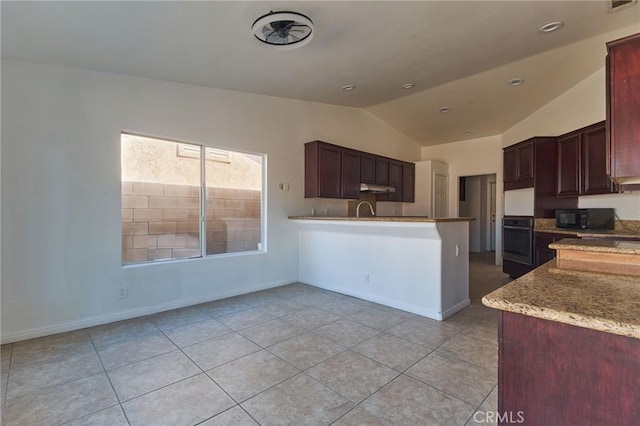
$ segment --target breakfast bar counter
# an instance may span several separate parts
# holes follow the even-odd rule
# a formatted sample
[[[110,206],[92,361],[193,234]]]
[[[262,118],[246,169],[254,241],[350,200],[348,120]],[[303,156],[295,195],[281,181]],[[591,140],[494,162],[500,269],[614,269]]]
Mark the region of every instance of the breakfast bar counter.
[[[476,219],[472,217],[433,218],[431,218],[424,216],[377,216],[359,217],[337,216],[289,216],[289,219],[296,220],[307,220],[330,221],[346,221],[369,222],[411,222],[434,223],[457,222],[466,222],[473,221]]]
[[[299,263],[299,281],[307,284],[382,304],[438,320],[443,320],[469,305],[468,288],[468,267],[469,223],[473,218],[380,217],[344,217],[290,216],[298,231]]]

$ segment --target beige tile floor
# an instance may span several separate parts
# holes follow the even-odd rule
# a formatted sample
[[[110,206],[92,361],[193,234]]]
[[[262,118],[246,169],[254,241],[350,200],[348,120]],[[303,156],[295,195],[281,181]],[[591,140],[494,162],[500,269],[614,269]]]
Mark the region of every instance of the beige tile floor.
[[[291,285],[149,316],[1,346],[2,424],[7,425],[294,425],[457,425],[474,424],[474,412],[497,409],[497,313],[476,303],[443,323],[391,308],[301,284]],[[474,266],[480,260],[472,258],[472,287]],[[486,282],[486,264],[481,275]],[[491,271],[501,278],[495,266]]]

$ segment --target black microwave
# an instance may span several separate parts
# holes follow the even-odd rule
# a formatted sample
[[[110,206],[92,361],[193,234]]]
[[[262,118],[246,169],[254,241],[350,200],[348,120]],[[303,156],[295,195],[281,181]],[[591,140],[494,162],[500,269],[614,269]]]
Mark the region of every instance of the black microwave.
[[[592,230],[614,230],[614,208],[583,208],[581,209],[568,209],[556,210],[556,227],[560,228]]]

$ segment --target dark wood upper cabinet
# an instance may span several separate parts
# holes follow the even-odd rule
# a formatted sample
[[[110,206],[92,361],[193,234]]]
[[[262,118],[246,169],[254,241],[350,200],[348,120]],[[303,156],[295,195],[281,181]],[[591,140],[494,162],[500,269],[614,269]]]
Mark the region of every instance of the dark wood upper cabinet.
[[[527,188],[534,188],[534,218],[555,218],[555,209],[577,208],[577,195],[561,197],[556,197],[557,187],[557,171],[558,141],[556,137],[535,137],[503,149],[504,173],[504,191]]]
[[[584,129],[582,133],[581,148],[581,172],[580,195],[590,195],[617,192],[617,189],[607,174],[607,156],[606,125],[604,121]]]
[[[394,187],[396,191],[388,194],[388,201],[402,201],[403,195],[403,163],[395,160],[389,160],[389,186]]]
[[[354,199],[359,199],[360,195],[360,174],[361,156],[359,152],[357,151],[346,149],[342,149],[341,156],[342,154],[341,163],[342,172],[341,179],[341,198]]]
[[[640,177],[640,37],[640,33],[607,43],[607,102],[607,135],[608,143],[610,176],[620,184],[624,183],[625,178]]]
[[[319,141],[305,143],[305,198],[322,198],[359,199],[361,195],[360,188],[361,183],[374,183],[384,185],[390,185],[396,188],[396,193],[377,195],[379,201],[395,201],[414,202],[415,174],[415,167],[414,163],[408,163]],[[403,186],[408,189],[403,192]]]
[[[341,182],[341,171],[342,149],[337,146],[318,141],[305,144],[305,198],[319,197],[330,198],[341,198],[342,187]]]
[[[558,138],[558,184],[557,197],[602,194],[616,192],[616,188],[608,177],[606,170],[607,157],[606,152],[606,129],[605,122],[601,122],[563,135]]]
[[[579,192],[580,155],[581,135],[578,131],[570,134],[559,137],[557,145],[558,152],[557,161],[557,190],[556,194],[558,197],[573,196],[577,196]]]
[[[534,147],[533,143],[527,143],[517,148],[518,160],[517,181],[526,181],[530,180],[533,181],[534,173]]]
[[[374,184],[376,183],[376,156],[372,154],[361,153],[361,183]]]
[[[382,185],[389,185],[389,159],[384,157],[376,157],[376,165],[375,169],[376,175],[376,179],[375,183]]]
[[[415,202],[415,164],[411,163],[403,163],[402,168],[402,174],[403,178],[402,183],[402,201],[411,203]]]
[[[504,149],[503,158],[503,175],[505,186],[505,190],[512,189],[506,187],[507,183],[511,184],[517,182],[517,171],[518,167],[517,150],[513,147],[508,147]]]
[[[530,188],[534,186],[534,158],[533,143],[530,139],[529,140],[504,148],[503,159],[503,167],[504,189],[507,190]]]

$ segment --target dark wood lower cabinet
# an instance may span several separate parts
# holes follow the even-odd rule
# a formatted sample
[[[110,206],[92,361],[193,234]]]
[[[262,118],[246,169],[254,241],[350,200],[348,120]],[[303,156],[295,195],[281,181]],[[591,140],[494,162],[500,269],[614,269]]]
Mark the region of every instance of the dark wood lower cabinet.
[[[570,235],[564,236],[558,234],[539,232],[534,232],[534,256],[536,267],[540,266],[547,262],[552,260],[556,257],[555,250],[548,248],[549,244],[554,243],[557,239],[561,239],[564,237],[568,238],[571,237]]]
[[[518,278],[523,275],[533,270],[535,266],[531,265],[528,265],[506,259],[503,258],[503,272],[508,275],[512,278]]]
[[[637,425],[640,421],[640,340],[632,338],[569,325],[508,312],[501,312],[499,328],[498,404],[499,414],[505,419],[523,419],[522,425],[599,425]],[[509,424],[505,420],[499,424]]]

